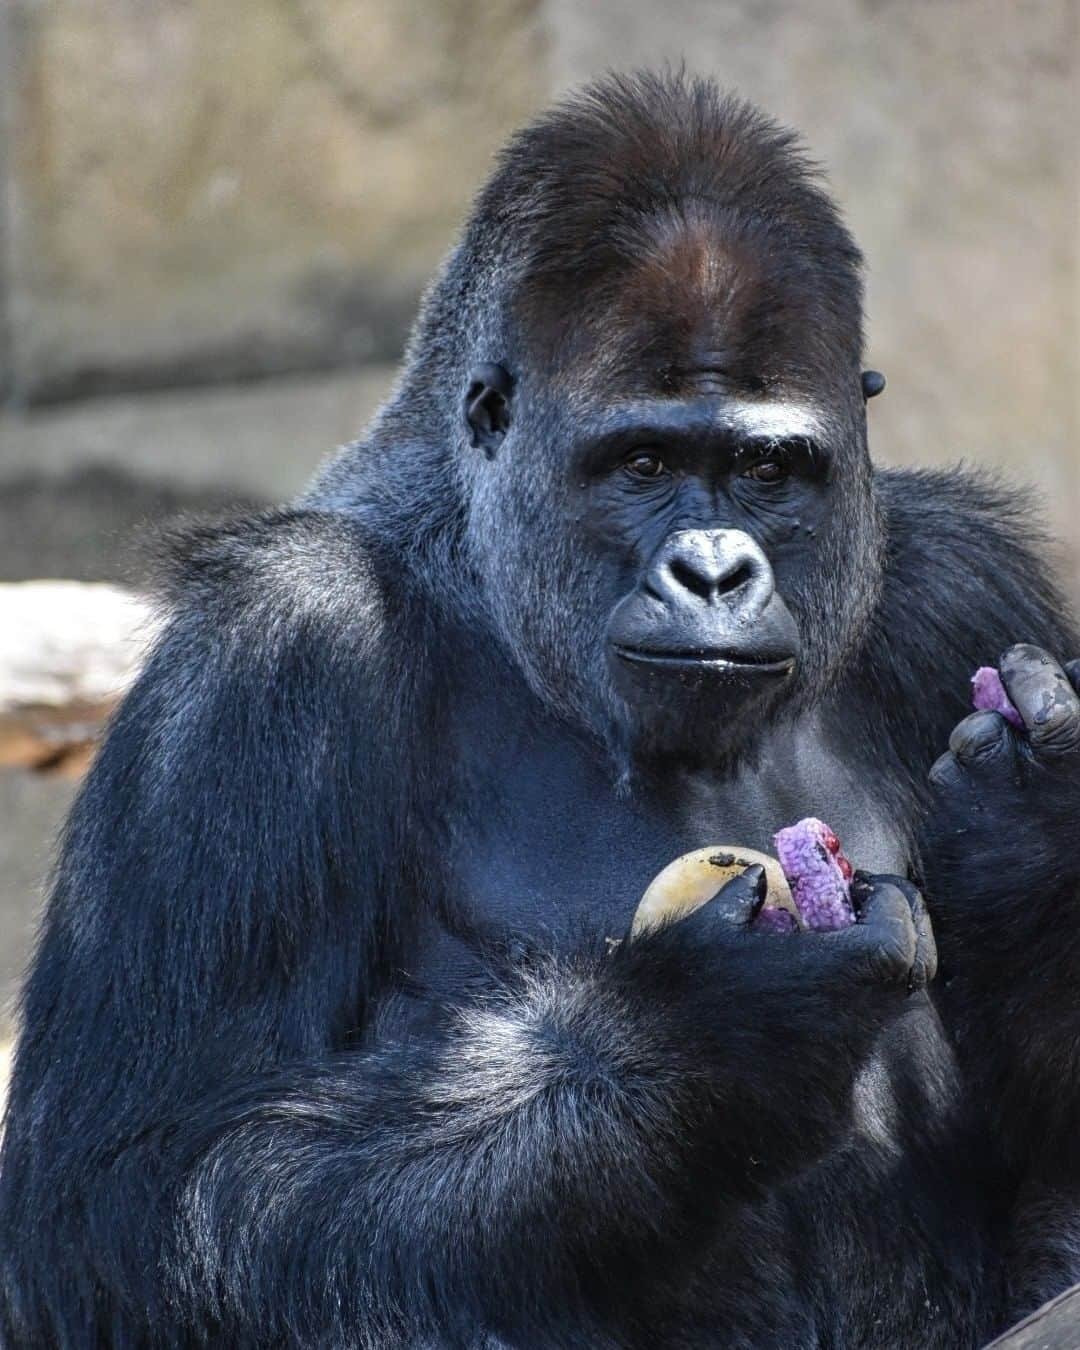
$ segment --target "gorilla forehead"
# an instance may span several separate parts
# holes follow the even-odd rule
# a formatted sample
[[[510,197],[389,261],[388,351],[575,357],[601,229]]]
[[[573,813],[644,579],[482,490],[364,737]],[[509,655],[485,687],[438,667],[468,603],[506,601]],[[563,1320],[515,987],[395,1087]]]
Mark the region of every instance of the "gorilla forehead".
[[[732,389],[751,393],[772,387],[814,389],[842,374],[846,384],[861,355],[861,256],[793,133],[706,81],[643,74],[605,80],[557,107],[512,140],[477,205],[481,230],[466,233],[466,245],[484,271],[498,255],[519,327],[546,359],[633,391],[676,389],[703,374]]]
[[[788,240],[771,238],[772,228],[755,221],[748,225],[734,211],[709,209],[694,200],[640,221],[639,252],[597,285],[584,307],[585,321],[580,330],[593,342],[588,365],[609,388],[653,389],[681,396],[712,392],[737,397],[767,393],[806,396],[834,378],[841,358],[832,332],[821,311],[822,278]]]

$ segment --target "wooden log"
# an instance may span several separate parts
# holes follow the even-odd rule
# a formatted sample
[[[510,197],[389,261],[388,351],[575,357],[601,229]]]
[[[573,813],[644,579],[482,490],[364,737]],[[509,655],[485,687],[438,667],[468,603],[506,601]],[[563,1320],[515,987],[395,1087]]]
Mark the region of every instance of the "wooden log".
[[[0,585],[0,766],[55,770],[77,775],[84,769],[109,714],[134,677],[155,626],[153,610],[146,600],[112,585],[44,580]]]
[[[993,1342],[985,1350],[1080,1350],[1080,1283],[1068,1289],[1044,1305]]]

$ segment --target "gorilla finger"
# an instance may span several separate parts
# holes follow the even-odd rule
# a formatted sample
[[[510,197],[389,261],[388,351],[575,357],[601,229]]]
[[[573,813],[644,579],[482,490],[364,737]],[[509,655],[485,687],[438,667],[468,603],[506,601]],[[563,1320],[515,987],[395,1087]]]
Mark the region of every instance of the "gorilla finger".
[[[746,925],[752,922],[764,904],[767,894],[767,876],[763,866],[755,864],[724,884],[712,901],[707,902],[702,908],[712,910],[714,918],[737,925]]]
[[[950,750],[961,768],[968,771],[994,768],[1013,756],[1016,751],[1015,733],[1008,723],[998,712],[978,711],[968,715],[954,728],[949,741]]]
[[[1080,747],[1080,698],[1059,663],[1043,649],[1030,644],[1016,644],[1003,654],[1000,661],[1000,674],[1007,693],[1023,719],[1032,748],[1051,754],[1063,754]]]
[[[957,760],[955,755],[950,751],[940,756],[931,767],[928,777],[931,785],[941,791],[951,795],[965,788],[969,781],[968,776]]]
[[[916,934],[916,954],[909,979],[909,991],[923,988],[935,978],[938,968],[938,954],[930,915],[921,892],[914,888],[912,911]]]
[[[1074,690],[1080,693],[1080,658],[1071,660],[1065,664],[1064,669]]]
[[[867,982],[893,984],[904,983],[910,979],[918,953],[918,938],[912,902],[906,892],[909,884],[896,877],[865,877],[855,925],[830,935],[850,963],[856,977]]]
[[[660,922],[665,927],[675,924],[688,935],[708,940],[723,930],[748,928],[763,906],[767,891],[767,879],[763,866],[754,865],[724,884],[711,898],[695,905],[690,911],[674,912]]]
[[[909,990],[924,988],[934,977],[937,970],[937,953],[930,915],[921,892],[917,886],[907,878],[891,875],[879,875],[869,879],[872,885],[886,884],[893,887],[905,897],[909,906],[915,931],[916,948],[908,983]]]

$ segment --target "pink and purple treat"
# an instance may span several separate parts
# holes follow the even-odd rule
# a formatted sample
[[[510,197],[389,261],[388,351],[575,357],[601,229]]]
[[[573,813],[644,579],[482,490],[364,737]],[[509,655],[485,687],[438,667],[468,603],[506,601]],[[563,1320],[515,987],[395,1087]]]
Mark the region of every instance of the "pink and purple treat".
[[[1023,728],[1023,721],[1020,714],[1009,698],[998,671],[992,667],[985,666],[979,668],[972,677],[973,705],[976,710],[986,710],[998,712],[1016,727]]]
[[[760,931],[785,934],[795,931],[798,926],[795,918],[789,910],[779,906],[766,904],[760,909],[754,922],[754,927]]]
[[[856,921],[850,894],[853,867],[843,853],[837,835],[821,820],[810,817],[778,832],[774,837],[777,856],[790,885],[795,904],[808,929],[826,931],[847,927]]]

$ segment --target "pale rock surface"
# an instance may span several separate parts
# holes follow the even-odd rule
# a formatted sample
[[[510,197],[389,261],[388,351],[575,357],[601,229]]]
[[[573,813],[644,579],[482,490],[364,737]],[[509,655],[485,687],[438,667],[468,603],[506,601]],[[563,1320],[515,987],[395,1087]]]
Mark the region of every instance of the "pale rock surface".
[[[60,770],[74,776],[83,770],[112,707],[134,677],[156,621],[148,602],[111,585],[58,581],[37,581],[0,586],[0,766]]]
[[[153,626],[152,612],[146,601],[110,585],[47,580],[0,586],[0,631],[5,636],[0,649],[0,715],[10,716],[29,709],[65,709],[77,705],[95,705],[115,698],[130,684]]]

